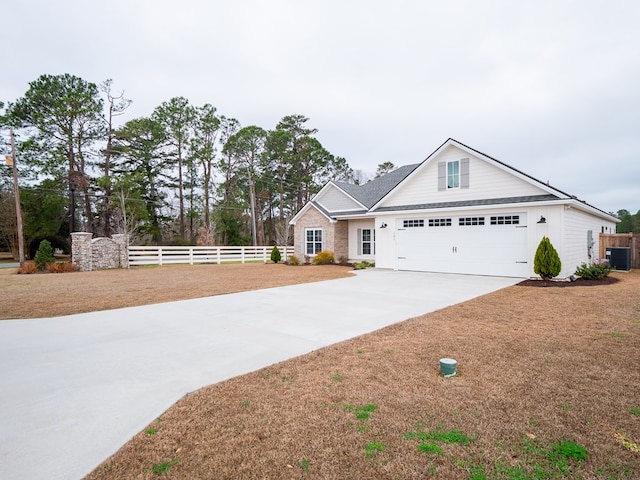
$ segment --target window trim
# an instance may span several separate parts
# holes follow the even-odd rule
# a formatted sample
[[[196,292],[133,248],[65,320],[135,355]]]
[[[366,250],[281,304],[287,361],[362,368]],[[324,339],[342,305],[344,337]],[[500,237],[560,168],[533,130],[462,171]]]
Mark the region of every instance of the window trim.
[[[358,228],[358,255],[371,256],[375,255],[375,228]],[[365,245],[368,245],[369,252],[367,253],[365,250]],[[368,238],[369,239],[365,240],[365,233],[368,233]]]
[[[461,180],[461,160],[453,160],[451,161],[447,161],[446,166],[446,186],[447,190],[452,189],[459,189],[461,186],[460,180]],[[453,166],[457,166],[457,172],[452,172],[450,167],[455,167]],[[451,184],[454,183],[454,185]]]
[[[315,256],[316,254],[324,249],[325,236],[323,228],[315,227],[310,227],[304,229],[304,255],[309,256]],[[310,241],[308,234],[313,231],[313,237]],[[319,242],[315,235],[320,231]],[[315,251],[319,243],[320,249]],[[312,248],[312,253],[309,252],[310,245]]]

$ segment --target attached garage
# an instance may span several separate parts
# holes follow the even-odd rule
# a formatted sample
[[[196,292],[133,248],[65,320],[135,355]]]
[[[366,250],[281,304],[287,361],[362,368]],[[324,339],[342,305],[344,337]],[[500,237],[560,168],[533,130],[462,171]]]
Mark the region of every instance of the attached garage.
[[[560,278],[571,276],[579,264],[599,261],[596,257],[598,233],[610,233],[615,231],[616,218],[562,191],[450,138],[420,164],[408,165],[363,185],[329,182],[312,201],[295,216],[291,223],[301,230],[312,217],[311,209],[321,213],[335,230],[348,222],[349,260],[374,260],[377,268],[446,273],[517,277],[532,277],[535,252],[541,239],[548,236],[563,261]],[[367,246],[361,233],[365,227],[369,233]]]
[[[497,215],[472,213],[472,215],[443,215],[436,217],[415,217],[396,220],[397,269],[402,270],[424,271],[520,277],[527,276],[529,271],[526,214]]]

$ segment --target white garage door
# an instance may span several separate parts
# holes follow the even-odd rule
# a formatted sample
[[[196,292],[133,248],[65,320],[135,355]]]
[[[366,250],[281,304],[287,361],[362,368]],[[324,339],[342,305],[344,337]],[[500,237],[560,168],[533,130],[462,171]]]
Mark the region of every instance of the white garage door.
[[[475,215],[471,216],[449,216],[399,219],[396,226],[397,264],[399,270],[407,270],[519,277],[527,277],[529,270],[528,259],[526,214],[502,215]]]

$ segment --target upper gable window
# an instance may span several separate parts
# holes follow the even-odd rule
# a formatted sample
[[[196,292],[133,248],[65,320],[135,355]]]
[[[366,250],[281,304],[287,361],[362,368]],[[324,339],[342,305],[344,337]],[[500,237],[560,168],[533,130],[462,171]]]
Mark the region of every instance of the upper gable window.
[[[444,191],[450,189],[466,189],[470,187],[470,177],[469,158],[461,158],[463,159],[446,162],[438,162],[438,191]]]
[[[457,159],[456,161],[447,162],[447,189],[456,188],[460,188],[460,163]]]

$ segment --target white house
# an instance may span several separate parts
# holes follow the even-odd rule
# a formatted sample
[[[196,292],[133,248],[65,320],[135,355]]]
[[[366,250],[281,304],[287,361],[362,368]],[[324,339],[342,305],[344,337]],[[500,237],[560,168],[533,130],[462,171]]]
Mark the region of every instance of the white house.
[[[599,233],[615,233],[616,218],[603,211],[453,139],[448,139],[421,163],[401,167],[384,176],[362,185],[354,185],[341,182],[330,182],[290,220],[295,232],[295,254],[301,257],[314,255],[323,249],[333,251],[336,259],[354,261],[366,260],[375,262],[377,268],[405,270],[519,277],[534,277],[533,264],[535,252],[542,237],[547,235],[559,254],[562,262],[561,279],[570,276],[580,264],[596,261],[599,249]]]

